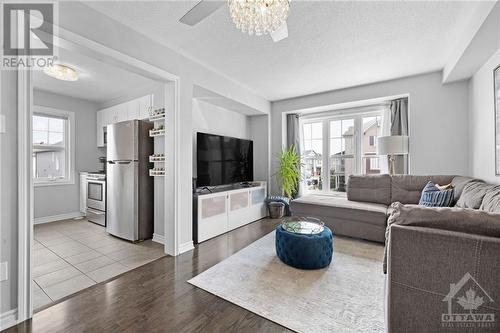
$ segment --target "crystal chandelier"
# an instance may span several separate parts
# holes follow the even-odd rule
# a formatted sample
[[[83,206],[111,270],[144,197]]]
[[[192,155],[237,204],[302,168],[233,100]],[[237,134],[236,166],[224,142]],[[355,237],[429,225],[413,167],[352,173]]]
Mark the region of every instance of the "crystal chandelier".
[[[237,28],[243,32],[252,35],[254,34],[258,36],[274,32],[277,29],[285,22],[289,14],[290,6],[289,0],[228,0],[228,4],[231,17]]]

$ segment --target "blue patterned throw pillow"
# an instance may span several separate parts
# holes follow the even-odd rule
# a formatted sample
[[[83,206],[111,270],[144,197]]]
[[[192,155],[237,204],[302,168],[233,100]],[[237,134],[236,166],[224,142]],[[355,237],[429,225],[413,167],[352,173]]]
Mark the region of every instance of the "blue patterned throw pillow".
[[[429,181],[423,190],[420,198],[419,205],[431,207],[449,207],[452,205],[454,197],[454,190],[453,188],[441,190],[436,186],[433,182]]]

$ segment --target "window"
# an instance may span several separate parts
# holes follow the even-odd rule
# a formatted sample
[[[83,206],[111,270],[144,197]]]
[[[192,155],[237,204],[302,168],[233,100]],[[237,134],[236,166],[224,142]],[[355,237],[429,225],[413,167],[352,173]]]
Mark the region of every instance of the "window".
[[[377,155],[377,149],[376,145],[377,139],[381,134],[381,124],[382,118],[379,114],[375,116],[367,117],[362,118],[362,133],[362,156],[363,161],[362,163],[363,167],[362,174],[380,174],[379,159]]]
[[[35,106],[32,125],[33,175],[35,186],[46,185],[65,184],[74,183],[74,176],[73,165],[74,163],[73,150],[74,141],[71,137],[74,120],[74,115],[65,111]]]
[[[304,191],[339,192],[345,192],[348,178],[350,174],[375,174],[380,173],[379,158],[377,154],[377,138],[381,135],[382,111],[354,114],[343,116],[324,117],[320,119],[301,119],[302,134],[301,151],[303,185]],[[329,172],[322,172],[324,170]]]
[[[301,161],[303,165],[302,170],[302,176],[305,188],[309,190],[322,190],[322,176],[323,132],[323,126],[322,122],[314,122],[310,123],[304,124],[302,128],[303,144],[301,157]]]

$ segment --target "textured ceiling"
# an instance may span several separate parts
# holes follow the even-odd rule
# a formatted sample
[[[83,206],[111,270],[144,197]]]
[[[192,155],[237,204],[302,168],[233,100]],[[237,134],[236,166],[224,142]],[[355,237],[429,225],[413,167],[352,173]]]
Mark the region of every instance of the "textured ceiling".
[[[68,65],[76,69],[79,74],[79,80],[74,82],[58,80],[43,73],[43,71],[34,71],[33,81],[35,88],[59,94],[83,99],[99,103],[106,102],[125,95],[141,87],[150,86],[155,82],[151,80],[131,72],[126,71],[119,68],[62,48],[58,48],[58,62]]]
[[[206,65],[242,83],[269,100],[276,100],[359,85],[438,70],[443,68],[466,22],[478,3],[474,2],[431,1],[329,2],[291,1],[291,15],[288,20],[289,38],[274,44],[268,36],[248,36],[235,29],[225,5],[193,28],[177,22],[196,2],[189,1],[143,2],[100,1],[85,3],[97,10]]]

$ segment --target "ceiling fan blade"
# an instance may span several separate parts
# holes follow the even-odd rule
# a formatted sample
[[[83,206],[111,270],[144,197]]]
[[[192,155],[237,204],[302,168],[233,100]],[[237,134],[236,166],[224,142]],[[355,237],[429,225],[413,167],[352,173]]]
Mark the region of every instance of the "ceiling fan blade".
[[[285,21],[282,26],[281,26],[276,30],[275,31],[270,33],[271,39],[272,37],[273,42],[278,42],[288,37],[288,29],[287,24]]]
[[[180,19],[179,21],[190,26],[194,26],[204,19],[210,15],[225,3],[222,1],[215,1],[203,0],[199,2]]]

